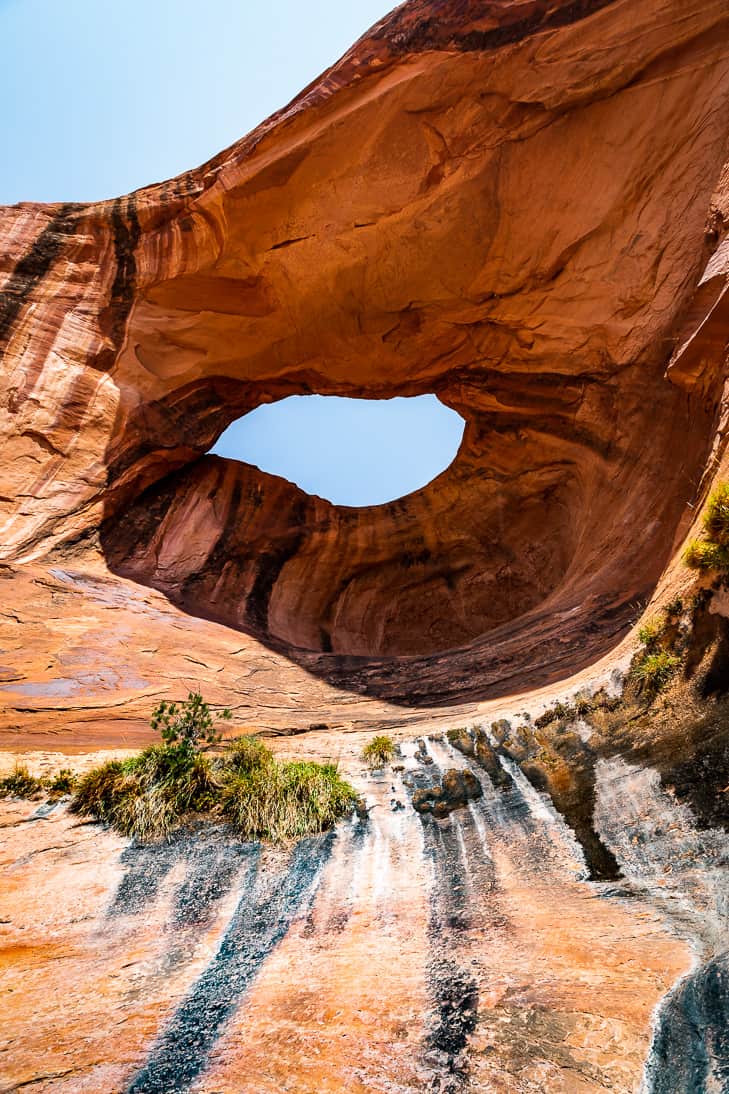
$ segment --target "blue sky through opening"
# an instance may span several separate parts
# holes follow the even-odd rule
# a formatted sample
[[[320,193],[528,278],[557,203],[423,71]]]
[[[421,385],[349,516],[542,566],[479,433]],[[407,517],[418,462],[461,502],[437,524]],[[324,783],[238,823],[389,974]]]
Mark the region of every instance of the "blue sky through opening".
[[[336,504],[354,506],[378,505],[405,495],[426,485],[449,465],[457,453],[463,434],[464,420],[432,395],[384,400],[368,400],[315,396],[294,396],[258,408],[228,427],[211,452],[249,463],[294,482],[309,494],[316,494]]]

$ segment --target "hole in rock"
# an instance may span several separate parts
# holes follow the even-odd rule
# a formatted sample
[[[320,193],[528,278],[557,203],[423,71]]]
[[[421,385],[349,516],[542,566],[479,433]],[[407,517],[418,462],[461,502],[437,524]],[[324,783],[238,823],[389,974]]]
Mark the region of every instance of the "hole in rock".
[[[424,487],[451,464],[456,455],[463,436],[465,421],[433,394],[376,400],[313,395],[290,397],[258,407],[228,427],[211,450],[213,454],[240,461],[293,482],[310,495],[317,495],[337,505],[359,507],[379,505],[402,497]]]

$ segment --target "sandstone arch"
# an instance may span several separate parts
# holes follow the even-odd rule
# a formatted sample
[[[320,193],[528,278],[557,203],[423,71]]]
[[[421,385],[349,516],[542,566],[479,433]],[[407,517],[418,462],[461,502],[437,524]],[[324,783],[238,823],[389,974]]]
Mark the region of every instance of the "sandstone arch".
[[[86,206],[14,206],[2,215],[6,278],[0,324],[5,363],[2,557],[12,563],[101,550],[111,570],[162,590],[186,612],[241,629],[328,682],[403,703],[448,702],[509,688],[526,670],[540,680],[589,663],[622,635],[691,524],[693,503],[709,480],[720,410],[725,326],[722,315],[729,79],[729,16],[720,0],[595,0],[591,3],[430,3],[412,0],[383,21],[319,81],[247,138],[194,172],[114,201]],[[264,401],[307,392],[374,397],[434,392],[467,421],[457,461],[430,486],[398,502],[356,515],[307,497],[290,484],[203,454],[230,421]]]

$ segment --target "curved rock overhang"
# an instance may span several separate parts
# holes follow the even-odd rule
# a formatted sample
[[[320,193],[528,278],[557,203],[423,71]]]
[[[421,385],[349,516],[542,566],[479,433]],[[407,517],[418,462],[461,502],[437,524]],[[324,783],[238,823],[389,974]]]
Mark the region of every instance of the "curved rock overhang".
[[[287,108],[203,168],[113,202],[84,206],[15,206],[2,214],[6,277],[0,320],[6,391],[2,403],[11,455],[3,468],[4,558],[23,560],[98,541],[112,571],[162,590],[184,610],[247,631],[337,685],[403,702],[450,700],[511,681],[539,662],[545,678],[588,664],[623,634],[687,530],[715,440],[723,384],[723,169],[729,132],[729,13],[723,0],[587,0],[583,2],[411,0],[388,17]],[[204,453],[229,423],[254,407],[296,393],[382,398],[433,392],[467,421],[463,442],[453,465],[424,489],[387,505],[358,510],[333,506],[270,474]],[[719,269],[698,285],[708,261]]]

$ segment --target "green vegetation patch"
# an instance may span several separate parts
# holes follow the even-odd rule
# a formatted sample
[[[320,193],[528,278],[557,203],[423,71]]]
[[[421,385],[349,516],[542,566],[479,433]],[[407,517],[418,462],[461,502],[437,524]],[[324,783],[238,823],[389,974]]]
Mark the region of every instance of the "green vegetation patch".
[[[250,737],[237,740],[220,756],[206,756],[184,744],[154,746],[130,760],[109,762],[83,776],[72,801],[71,811],[106,822],[121,833],[145,842],[166,836],[193,815],[208,814],[231,822],[242,839],[284,842],[329,829],[353,809],[358,794],[340,776],[335,765],[310,762],[279,762],[260,740]]]
[[[107,823],[123,835],[134,837],[143,842],[166,836],[189,815],[210,812],[217,803],[218,787],[211,760],[186,744],[151,746],[138,756],[123,761],[111,760],[81,777],[72,799],[71,811],[82,816],[89,816]]]
[[[396,751],[396,745],[391,737],[383,735],[379,735],[372,738],[364,747],[361,755],[363,760],[371,770],[380,768],[391,762],[395,755]]]
[[[34,778],[23,765],[0,781],[0,796],[34,797],[42,794],[52,798],[71,792],[71,812],[106,823],[123,835],[147,842],[165,837],[193,817],[202,816],[229,821],[244,840],[288,841],[330,829],[338,820],[352,812],[359,795],[339,774],[336,765],[311,762],[279,762],[259,738],[252,736],[236,739],[219,752],[202,751],[221,743],[216,728],[217,719],[199,693],[191,692],[183,703],[161,703],[153,713],[151,724],[164,739],[130,759],[109,761],[79,777],[65,769],[50,778]],[[227,720],[231,713],[225,710],[219,717]]]
[[[335,765],[296,761],[280,763],[272,758],[244,772],[233,773],[224,779],[220,799],[222,812],[230,820],[245,839],[260,839],[283,842],[329,829],[341,818],[352,811],[358,796],[352,787],[341,778]]]
[[[646,653],[636,661],[631,671],[633,676],[646,685],[649,691],[657,693],[666,685],[681,663],[679,658],[666,650],[658,652],[650,652]]]
[[[17,764],[10,774],[0,779],[0,798],[6,798],[13,797],[31,799],[41,795],[54,800],[71,793],[74,787],[76,778],[70,770],[62,769],[54,775],[37,777],[32,775],[25,764]]]
[[[638,638],[641,644],[650,650],[657,646],[665,631],[665,621],[659,618],[653,618],[643,623],[638,631]]]
[[[696,538],[690,541],[684,553],[684,562],[689,568],[701,571],[729,571],[729,483],[720,483],[709,497],[702,521],[705,539]]]

